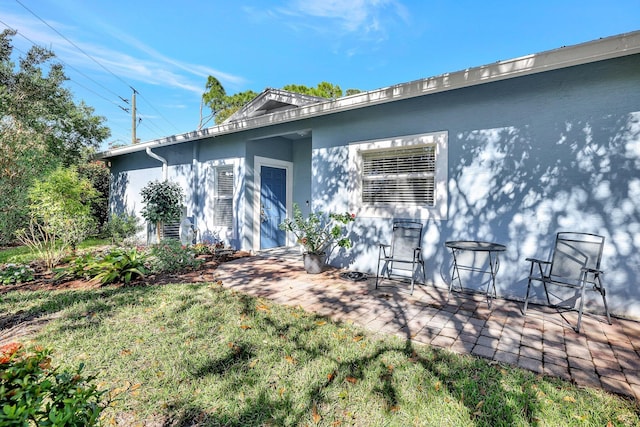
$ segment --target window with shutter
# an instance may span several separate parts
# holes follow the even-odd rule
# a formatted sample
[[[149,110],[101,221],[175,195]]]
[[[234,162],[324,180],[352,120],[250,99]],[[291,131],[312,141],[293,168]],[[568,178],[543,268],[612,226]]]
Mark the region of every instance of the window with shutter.
[[[233,166],[223,166],[215,168],[216,178],[216,195],[214,205],[214,225],[231,228],[233,225],[233,201],[234,185]]]

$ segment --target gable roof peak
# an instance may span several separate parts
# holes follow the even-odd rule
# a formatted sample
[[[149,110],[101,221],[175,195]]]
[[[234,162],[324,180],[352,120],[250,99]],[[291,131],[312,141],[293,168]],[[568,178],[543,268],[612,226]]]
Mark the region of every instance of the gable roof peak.
[[[245,119],[304,106],[327,101],[326,98],[297,93],[281,89],[267,88],[266,89],[224,121],[226,123]]]

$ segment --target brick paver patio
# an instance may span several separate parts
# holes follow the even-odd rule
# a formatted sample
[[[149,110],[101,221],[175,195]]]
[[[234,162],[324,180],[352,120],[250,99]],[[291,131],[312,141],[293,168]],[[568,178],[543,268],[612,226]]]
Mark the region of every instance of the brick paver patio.
[[[581,334],[576,333],[572,327],[577,322],[577,312],[563,312],[544,306],[531,305],[526,316],[522,316],[522,302],[496,299],[489,308],[484,296],[454,292],[449,296],[447,290],[430,286],[417,286],[413,296],[392,287],[375,289],[374,280],[354,282],[340,278],[340,270],[330,268],[318,275],[307,275],[302,268],[301,256],[290,251],[274,251],[223,263],[216,271],[214,279],[222,281],[224,287],[231,288],[256,296],[268,298],[278,303],[295,306],[341,321],[350,321],[377,333],[398,335],[413,341],[514,365],[542,374],[564,378],[583,386],[598,387],[640,400],[640,322],[612,317],[612,325],[607,324],[605,317],[585,313]]]

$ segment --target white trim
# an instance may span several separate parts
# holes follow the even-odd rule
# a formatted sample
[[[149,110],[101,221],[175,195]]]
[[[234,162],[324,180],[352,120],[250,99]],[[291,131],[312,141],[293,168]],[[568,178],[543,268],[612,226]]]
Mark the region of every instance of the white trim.
[[[260,233],[261,225],[260,216],[261,176],[260,171],[262,166],[273,167],[286,170],[286,213],[287,217],[291,215],[293,200],[293,163],[291,162],[268,158],[259,156],[254,156],[254,172],[253,225],[253,251],[260,251]],[[288,236],[287,238],[287,245],[291,244]]]
[[[448,131],[438,131],[438,132],[410,135],[406,135],[383,139],[353,142],[349,144],[349,158],[348,163],[350,184],[354,190],[350,196],[350,211],[361,217],[390,218],[403,218],[425,220],[433,219],[446,221],[448,213],[448,191],[447,187],[448,175]],[[415,146],[434,145],[436,150],[436,161],[434,206],[387,205],[383,206],[362,206],[362,185],[361,181],[362,171],[362,152]]]

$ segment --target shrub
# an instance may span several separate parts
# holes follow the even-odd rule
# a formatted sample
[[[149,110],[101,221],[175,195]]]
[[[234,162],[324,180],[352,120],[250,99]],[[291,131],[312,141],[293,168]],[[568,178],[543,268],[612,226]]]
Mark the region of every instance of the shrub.
[[[30,266],[22,264],[16,264],[10,263],[4,265],[0,270],[0,284],[5,285],[27,282],[34,279],[34,271]]]
[[[122,243],[125,239],[133,237],[144,228],[139,224],[139,220],[135,215],[131,215],[127,213],[123,213],[121,214],[112,214],[109,219],[106,225],[106,232],[112,243],[117,244]]]
[[[36,219],[32,217],[27,228],[20,229],[16,231],[16,236],[21,243],[29,248],[36,258],[42,261],[49,270],[58,264],[65,254],[67,246],[59,243],[56,239],[55,233]]]
[[[29,191],[30,209],[32,216],[56,238],[58,244],[71,247],[74,251],[78,243],[95,231],[95,222],[91,212],[91,205],[98,196],[90,181],[85,178],[81,178],[75,168],[58,168],[41,180],[36,180]]]
[[[308,217],[304,217],[298,205],[294,204],[294,212],[293,219],[287,217],[283,223],[279,224],[279,228],[286,231],[291,232],[295,235],[297,242],[303,246],[306,253],[313,254],[323,254],[334,245],[346,248],[351,248],[351,240],[346,236],[347,232],[346,225],[355,220],[355,214],[351,214],[347,212],[341,214],[331,213],[327,215],[322,212],[311,212]]]
[[[51,366],[50,350],[35,348],[27,352],[19,343],[11,343],[0,347],[0,409],[0,425],[13,426],[25,426],[29,425],[48,426],[92,426],[98,424],[100,415],[106,404],[102,399],[105,392],[100,390],[93,383],[96,377],[83,375],[84,364],[80,364],[76,370],[71,372]]]
[[[165,239],[159,244],[153,246],[151,252],[153,259],[152,263],[154,272],[176,272],[196,268],[201,264],[201,260],[195,258],[196,253],[192,247],[183,246],[180,241],[172,239]]]

